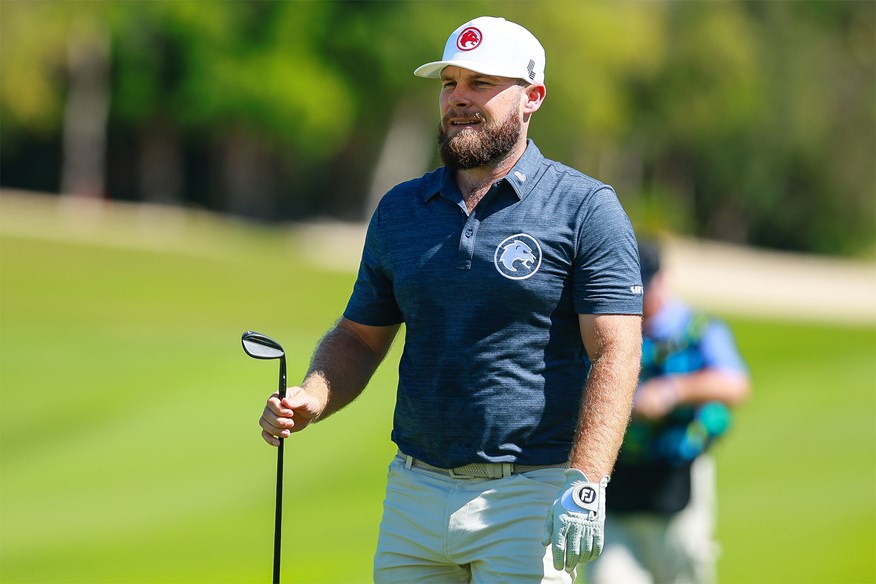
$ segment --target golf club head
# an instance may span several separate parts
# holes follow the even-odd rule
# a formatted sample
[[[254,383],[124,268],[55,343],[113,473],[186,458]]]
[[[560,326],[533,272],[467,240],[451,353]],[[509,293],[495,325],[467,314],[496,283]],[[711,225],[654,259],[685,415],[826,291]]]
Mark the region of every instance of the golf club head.
[[[242,336],[242,343],[244,350],[249,356],[259,359],[280,359],[285,357],[285,353],[282,347],[279,343],[267,336],[253,331],[247,331]]]

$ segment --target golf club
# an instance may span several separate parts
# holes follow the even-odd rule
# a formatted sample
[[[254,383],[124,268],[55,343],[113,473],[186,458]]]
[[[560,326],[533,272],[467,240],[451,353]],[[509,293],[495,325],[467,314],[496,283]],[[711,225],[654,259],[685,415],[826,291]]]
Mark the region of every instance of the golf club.
[[[242,343],[244,350],[250,357],[267,360],[280,359],[279,387],[278,391],[281,400],[285,397],[286,389],[286,367],[285,352],[279,343],[269,337],[253,331],[246,331],[242,337]],[[280,561],[282,514],[282,494],[284,441],[282,437],[278,448],[277,469],[274,541],[273,576],[273,584],[280,584]]]

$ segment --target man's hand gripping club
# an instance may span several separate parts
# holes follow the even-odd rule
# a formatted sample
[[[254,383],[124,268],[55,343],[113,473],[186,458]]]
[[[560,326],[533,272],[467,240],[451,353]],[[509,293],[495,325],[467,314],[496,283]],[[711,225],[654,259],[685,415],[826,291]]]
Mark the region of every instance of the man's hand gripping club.
[[[599,483],[590,482],[583,472],[575,468],[565,470],[566,480],[557,498],[549,511],[545,527],[543,545],[552,545],[554,567],[571,573],[577,566],[596,559],[602,552],[604,540],[605,504],[605,491],[610,477],[603,477]]]
[[[297,432],[302,430],[319,417],[325,406],[321,403],[319,399],[300,387],[289,387],[285,398],[281,401],[277,391],[268,399],[259,422],[262,429],[262,438],[269,444],[276,447],[280,444],[280,438],[288,438],[292,432]]]

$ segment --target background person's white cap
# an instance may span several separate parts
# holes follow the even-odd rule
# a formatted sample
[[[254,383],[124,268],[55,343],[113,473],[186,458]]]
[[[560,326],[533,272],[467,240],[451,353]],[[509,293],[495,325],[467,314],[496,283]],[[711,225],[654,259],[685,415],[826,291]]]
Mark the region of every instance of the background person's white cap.
[[[455,66],[488,75],[522,79],[528,82],[544,83],[545,55],[544,49],[535,36],[522,26],[502,18],[488,17],[479,17],[460,26],[448,38],[441,61],[427,63],[415,69],[414,74],[421,77],[437,78],[445,66]]]

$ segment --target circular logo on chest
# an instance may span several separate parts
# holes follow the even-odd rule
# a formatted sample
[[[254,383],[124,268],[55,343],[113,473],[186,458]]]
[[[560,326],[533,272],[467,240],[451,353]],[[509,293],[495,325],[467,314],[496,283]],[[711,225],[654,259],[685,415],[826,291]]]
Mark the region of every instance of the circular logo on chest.
[[[538,271],[542,261],[542,250],[537,240],[530,235],[521,233],[508,237],[497,246],[494,256],[494,264],[500,275],[513,280],[521,280],[529,278]]]

